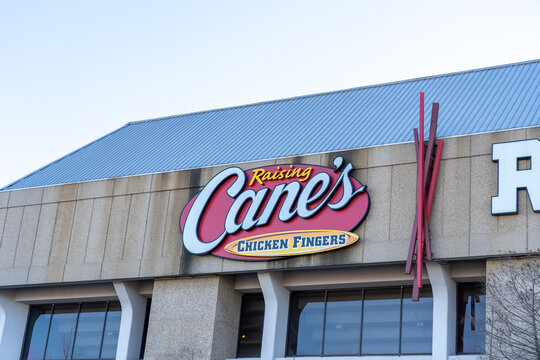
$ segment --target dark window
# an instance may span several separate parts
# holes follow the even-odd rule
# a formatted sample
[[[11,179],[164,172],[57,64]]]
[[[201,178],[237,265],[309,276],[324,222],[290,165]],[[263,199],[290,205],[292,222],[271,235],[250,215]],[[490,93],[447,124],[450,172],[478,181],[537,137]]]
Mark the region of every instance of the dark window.
[[[262,294],[248,294],[243,296],[242,301],[240,321],[240,328],[238,346],[237,357],[260,357],[261,351],[262,333],[264,318],[264,308],[265,308],[263,296]]]
[[[23,353],[23,360],[50,360],[83,359],[87,360],[100,359],[115,359],[119,331],[121,310],[119,302],[115,302],[39,305],[31,307]]]
[[[432,323],[433,307],[431,289],[427,287],[422,288],[420,301],[416,302],[411,301],[411,288],[395,288],[355,290],[347,291],[331,291],[301,292],[292,294],[289,321],[287,356],[312,355],[329,355],[406,354],[430,354],[432,346]]]
[[[460,284],[458,290],[458,352],[464,354],[485,353],[485,325],[486,317],[485,296],[481,284]]]
[[[141,346],[140,359],[144,359],[144,355],[148,330],[149,319],[150,315],[151,305],[152,299],[147,299],[146,313],[144,327],[142,341]]]

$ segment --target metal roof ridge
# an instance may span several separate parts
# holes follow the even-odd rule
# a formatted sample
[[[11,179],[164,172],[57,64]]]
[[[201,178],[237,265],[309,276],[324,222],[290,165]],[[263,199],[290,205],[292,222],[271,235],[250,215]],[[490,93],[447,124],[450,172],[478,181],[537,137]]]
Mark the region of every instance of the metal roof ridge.
[[[414,78],[395,81],[384,83],[368,85],[363,86],[323,92],[296,96],[286,98],[256,102],[241,105],[237,105],[220,108],[190,112],[182,114],[171,115],[155,118],[132,121],[125,124],[124,126],[127,126],[172,119],[201,114],[238,109],[243,108],[283,102],[328,95],[369,89],[373,88],[398,85],[406,83],[411,83],[426,80],[463,75],[471,73],[486,71],[504,68],[531,64],[540,62],[540,59],[533,59],[524,61],[499,65],[495,65],[481,68],[471,69],[434,75],[423,76]]]

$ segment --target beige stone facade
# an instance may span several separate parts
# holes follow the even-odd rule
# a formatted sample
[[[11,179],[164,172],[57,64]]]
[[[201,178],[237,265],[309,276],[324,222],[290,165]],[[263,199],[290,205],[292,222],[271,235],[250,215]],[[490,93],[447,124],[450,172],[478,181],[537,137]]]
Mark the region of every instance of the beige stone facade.
[[[329,166],[336,155],[340,155],[352,162],[356,169],[354,176],[367,185],[372,206],[365,221],[356,231],[360,238],[359,244],[336,251],[269,262],[246,262],[223,259],[212,256],[194,256],[183,251],[178,223],[180,212],[191,197],[225,166],[29,189],[0,192],[0,226],[1,230],[0,255],[0,286],[15,286],[35,284],[57,284],[78,282],[239,273],[266,270],[302,269],[388,263],[401,263],[406,259],[416,198],[416,165],[413,143],[401,144],[240,164],[245,169],[281,163],[304,163]],[[518,215],[491,216],[491,197],[497,195],[497,163],[491,161],[491,147],[493,143],[536,138],[540,133],[538,128],[498,132],[445,139],[443,155],[430,227],[434,259],[452,260],[498,256],[506,252],[526,253],[540,248],[540,215],[533,212],[525,192],[520,190]]]

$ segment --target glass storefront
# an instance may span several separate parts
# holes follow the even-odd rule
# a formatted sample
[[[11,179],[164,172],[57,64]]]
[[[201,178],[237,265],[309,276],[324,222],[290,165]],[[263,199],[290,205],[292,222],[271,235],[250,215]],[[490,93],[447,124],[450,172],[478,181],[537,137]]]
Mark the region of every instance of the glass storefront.
[[[102,360],[115,358],[120,325],[121,309],[118,301],[100,302],[69,304],[59,304],[37,305],[31,307],[24,347],[23,360],[64,360],[69,359]]]
[[[405,287],[395,288],[365,289],[342,291],[321,291],[292,293],[291,298],[291,307],[289,321],[287,356],[314,355],[373,355],[430,354],[432,346],[433,303],[430,287],[423,287],[419,302],[410,301],[412,289]]]

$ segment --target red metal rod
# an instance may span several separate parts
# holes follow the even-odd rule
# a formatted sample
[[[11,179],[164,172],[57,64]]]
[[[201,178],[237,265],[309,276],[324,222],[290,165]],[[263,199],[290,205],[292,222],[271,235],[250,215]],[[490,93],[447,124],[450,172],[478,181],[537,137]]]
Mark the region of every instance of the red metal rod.
[[[420,92],[420,116],[419,139],[420,138],[418,156],[418,198],[417,209],[418,207],[417,242],[416,269],[417,273],[417,287],[421,288],[422,286],[423,247],[423,222],[424,218],[423,209],[424,200],[423,196],[424,190],[424,183],[423,179],[424,173],[423,167],[424,159],[424,93]]]
[[[418,207],[416,210],[411,237],[410,242],[409,250],[406,263],[405,272],[407,274],[411,274],[414,252],[416,245],[417,234],[418,214]],[[418,152],[419,144],[418,131],[415,127],[413,130],[416,155],[418,159]]]
[[[443,148],[444,140],[439,138],[437,146],[437,150],[434,165],[428,197],[427,205],[427,209],[428,221],[429,221],[431,214],[432,207],[434,199],[434,195],[436,184],[440,163]]]

